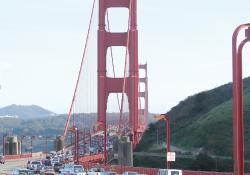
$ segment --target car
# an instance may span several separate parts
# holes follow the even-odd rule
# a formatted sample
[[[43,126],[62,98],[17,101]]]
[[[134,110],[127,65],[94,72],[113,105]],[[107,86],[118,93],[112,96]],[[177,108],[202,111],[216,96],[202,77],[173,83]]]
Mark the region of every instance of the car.
[[[51,162],[51,163],[53,167],[55,163],[60,163],[60,159],[57,157],[56,157],[52,159]]]
[[[48,166],[52,166],[51,161],[48,159],[44,159],[43,161],[43,165]]]
[[[31,170],[24,168],[15,168],[14,170],[13,168],[11,175],[21,175],[19,174],[26,175],[34,175],[34,172]]]
[[[103,168],[99,168],[95,167],[93,168],[91,168],[88,172],[87,174],[90,175],[105,175],[105,170]]]
[[[40,161],[32,161],[31,164],[31,168],[29,169],[34,170],[35,173],[39,173],[43,166],[42,162]]]
[[[52,166],[44,166],[40,171],[40,175],[55,175],[55,172]]]
[[[55,163],[54,166],[54,170],[55,172],[59,172],[59,171],[62,167],[63,165],[60,163]]]
[[[71,164],[67,164],[63,167],[65,168],[60,169],[59,172],[60,175],[72,174],[77,175],[85,175],[86,173],[85,174],[83,166],[79,165]]]
[[[104,172],[104,175],[117,175],[117,173],[116,172],[112,172],[108,171],[110,172]]]
[[[33,161],[29,160],[28,159],[27,166],[26,165],[27,169],[32,169],[32,165],[31,162]]]
[[[182,170],[174,169],[159,169],[157,175],[182,175]]]
[[[122,175],[139,175],[139,173],[137,172],[123,172]]]
[[[5,158],[2,154],[0,157],[0,163],[3,164],[5,163]]]

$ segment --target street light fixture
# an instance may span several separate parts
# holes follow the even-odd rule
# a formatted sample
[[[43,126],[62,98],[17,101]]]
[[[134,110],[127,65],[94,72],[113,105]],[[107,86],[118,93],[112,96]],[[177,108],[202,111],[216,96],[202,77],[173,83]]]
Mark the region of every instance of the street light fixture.
[[[78,139],[79,135],[79,132],[77,127],[71,127],[73,128],[69,128],[68,130],[73,133],[74,133],[75,137],[74,146],[75,147],[74,154],[74,160],[77,164],[79,161],[79,155],[78,157],[79,149],[79,143]]]
[[[234,32],[232,38],[232,44],[233,78],[233,143],[234,165],[234,175],[244,175],[244,130],[243,109],[243,91],[242,70],[242,52],[244,45],[250,41],[250,23],[246,24],[243,24],[237,27]],[[244,28],[245,30],[245,37],[238,45],[238,42],[237,42],[239,34]]]
[[[23,153],[23,139],[27,136],[23,135],[22,134],[20,141],[21,139],[21,149],[20,147],[21,151],[21,156]]]
[[[33,139],[35,139],[35,136],[31,136],[31,144],[30,142],[31,150],[31,155],[33,152]]]
[[[162,114],[154,116],[156,118],[154,119],[161,120],[165,120],[166,126],[166,156],[167,156],[168,153],[169,151],[170,153],[170,117],[166,114]],[[170,167],[170,163],[167,158],[167,157],[166,158],[166,165],[168,170]]]
[[[3,155],[5,155],[6,150],[5,149],[5,145],[6,141],[5,143],[5,137],[8,135],[5,133],[3,133],[2,143],[3,147],[2,151],[3,149]]]

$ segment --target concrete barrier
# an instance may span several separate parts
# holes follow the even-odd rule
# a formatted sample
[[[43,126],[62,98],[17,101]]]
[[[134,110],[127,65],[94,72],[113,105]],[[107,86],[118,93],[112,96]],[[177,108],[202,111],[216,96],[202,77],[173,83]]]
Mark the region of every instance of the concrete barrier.
[[[26,154],[16,155],[5,155],[5,160],[10,160],[17,159],[28,158],[32,157],[32,154],[30,153]]]

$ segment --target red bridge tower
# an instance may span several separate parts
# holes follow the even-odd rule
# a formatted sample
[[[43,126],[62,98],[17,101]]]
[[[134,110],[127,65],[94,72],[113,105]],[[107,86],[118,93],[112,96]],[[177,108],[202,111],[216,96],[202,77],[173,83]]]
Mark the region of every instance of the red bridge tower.
[[[128,49],[129,61],[129,75],[125,79],[125,92],[128,98],[129,106],[129,123],[133,137],[133,143],[137,145],[139,136],[137,130],[139,129],[138,112],[138,83],[139,79],[138,54],[138,42],[137,19],[137,0],[99,0],[99,19],[98,42],[98,122],[102,124],[103,129],[106,130],[106,120],[107,100],[110,93],[123,93],[123,78],[117,78],[107,77],[106,70],[107,57],[106,56],[108,47],[117,46],[124,46]],[[121,8],[123,7],[128,8],[130,13],[129,17],[130,21],[129,31],[121,33],[115,33],[109,32],[105,30],[105,19],[106,13],[108,8]]]

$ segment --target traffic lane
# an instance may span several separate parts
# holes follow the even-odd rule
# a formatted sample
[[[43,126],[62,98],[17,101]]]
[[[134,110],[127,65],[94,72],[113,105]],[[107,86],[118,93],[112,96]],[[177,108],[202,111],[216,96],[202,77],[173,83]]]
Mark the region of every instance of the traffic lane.
[[[0,174],[9,174],[11,173],[13,169],[18,168],[26,168],[28,160],[37,160],[38,158],[36,157],[34,158],[28,158],[22,159],[10,160],[6,160],[5,164],[1,164],[0,167]]]
[[[1,174],[7,174],[11,173],[14,168],[22,168],[26,167],[26,162],[27,164],[28,159],[20,159],[18,160],[9,160],[4,163],[6,164],[1,164],[0,173]]]

